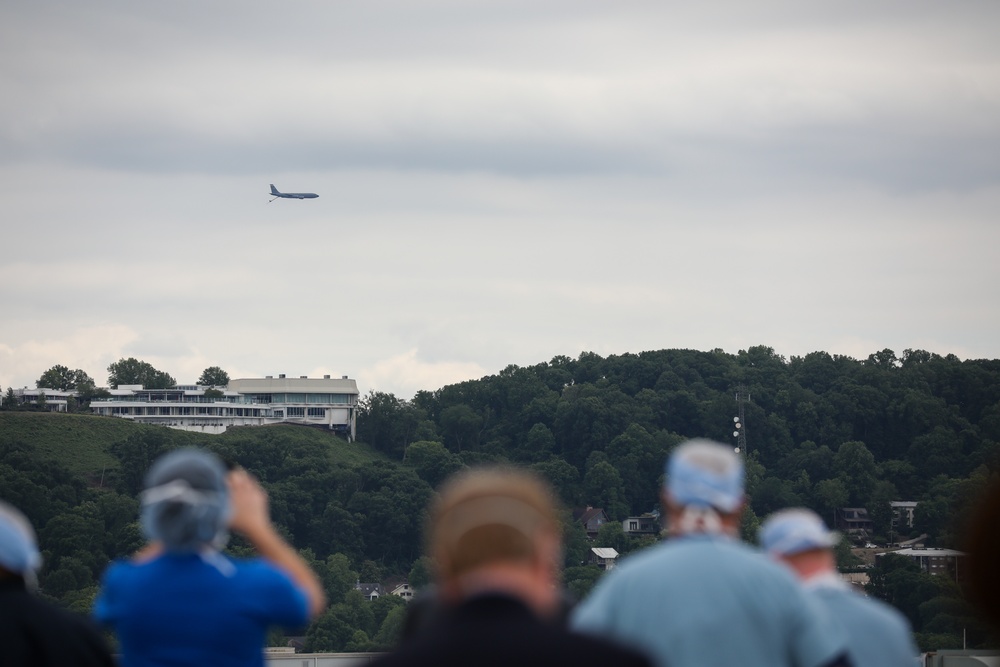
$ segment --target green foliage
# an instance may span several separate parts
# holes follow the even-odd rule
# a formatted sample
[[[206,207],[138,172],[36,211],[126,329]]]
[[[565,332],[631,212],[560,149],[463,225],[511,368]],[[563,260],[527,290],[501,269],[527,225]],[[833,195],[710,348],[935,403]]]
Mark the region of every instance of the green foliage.
[[[115,387],[122,385],[142,385],[147,389],[163,389],[177,386],[174,378],[165,372],[157,370],[149,363],[131,357],[121,359],[108,365],[108,386]]]
[[[218,366],[212,366],[207,368],[203,371],[196,384],[207,387],[224,387],[229,384],[230,378],[227,372]]]
[[[432,487],[436,487],[449,476],[462,467],[461,460],[445,448],[442,443],[431,441],[418,441],[409,445],[406,449],[404,463],[412,466],[420,477]]]
[[[415,560],[408,574],[408,582],[414,590],[418,591],[424,589],[432,582],[433,574],[433,561],[427,556],[422,556]]]
[[[733,387],[746,385],[752,400],[745,405],[748,507],[740,527],[745,538],[754,539],[759,516],[793,503],[814,509],[829,521],[837,507],[866,506],[880,534],[890,528],[889,500],[918,500],[915,532],[928,532],[930,544],[956,547],[963,514],[1000,462],[1000,360],[961,360],[917,350],[882,350],[862,360],[819,352],[786,360],[769,347],[759,345],[732,355],[721,351],[663,350],[603,357],[588,352],[526,367],[509,366],[495,375],[416,394],[411,402],[377,391],[363,396],[358,409],[358,442],[349,443],[316,430],[288,426],[236,429],[214,437],[92,416],[12,411],[0,412],[0,487],[5,498],[32,509],[30,517],[44,537],[47,562],[41,581],[64,605],[83,605],[106,560],[130,553],[140,542],[133,504],[147,466],[158,454],[180,446],[204,446],[255,474],[265,484],[278,528],[312,559],[330,594],[331,608],[309,631],[315,647],[386,647],[397,632],[403,607],[352,599],[359,572],[423,585],[430,581],[428,562],[421,554],[421,530],[433,488],[460,466],[495,462],[524,464],[551,482],[566,508],[600,506],[614,519],[645,513],[657,505],[665,457],[683,438],[706,437],[732,442]],[[952,644],[958,624],[971,628],[946,583],[885,563],[871,584],[912,618],[923,646]],[[585,595],[601,571],[581,565],[592,544],[567,512],[563,521],[567,589]],[[123,359],[119,381],[154,386],[137,371],[161,373],[141,361]],[[600,536],[621,552],[649,543],[625,536],[613,522]],[[83,384],[81,402],[96,389]]]
[[[45,388],[66,391],[76,389],[81,386],[86,385],[93,387],[95,383],[91,377],[84,371],[80,369],[71,370],[67,367],[62,365],[55,365],[43,373],[36,382],[36,388]]]
[[[595,565],[582,565],[565,568],[563,575],[563,584],[566,591],[574,600],[582,600],[592,589],[603,574],[603,571]]]

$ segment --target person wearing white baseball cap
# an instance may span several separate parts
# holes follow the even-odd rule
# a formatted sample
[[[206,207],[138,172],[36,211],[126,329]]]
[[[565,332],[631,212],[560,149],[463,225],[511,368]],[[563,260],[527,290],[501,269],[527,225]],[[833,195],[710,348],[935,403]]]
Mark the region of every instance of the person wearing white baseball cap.
[[[829,530],[818,515],[808,509],[792,508],[773,513],[760,528],[760,545],[769,555],[785,564],[799,577],[807,591],[824,605],[832,620],[843,627],[848,639],[849,654],[855,667],[912,667],[919,652],[914,642],[909,622],[899,611],[885,603],[855,593],[838,575],[833,549],[841,540],[840,534]]]
[[[111,667],[114,663],[108,646],[96,628],[92,627],[87,619],[54,607],[31,593],[37,584],[36,574],[42,563],[33,529],[25,516],[12,506],[0,500],[0,663],[5,667]]]
[[[706,440],[691,440],[679,446],[667,460],[665,485],[661,494],[670,536],[665,542],[631,556],[600,580],[590,595],[576,608],[571,622],[575,629],[605,635],[647,651],[660,667],[682,667],[710,665],[739,665],[743,667],[828,667],[849,665],[843,634],[827,629],[823,612],[806,594],[787,570],[739,540],[739,528],[744,504],[744,476],[742,460],[730,447]]]

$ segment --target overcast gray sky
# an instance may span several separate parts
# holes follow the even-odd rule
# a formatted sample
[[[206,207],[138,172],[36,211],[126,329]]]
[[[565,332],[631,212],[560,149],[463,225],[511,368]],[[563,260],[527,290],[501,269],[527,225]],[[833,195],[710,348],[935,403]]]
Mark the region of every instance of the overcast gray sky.
[[[821,350],[863,358],[876,350],[916,348],[968,358],[1000,357],[1000,39],[1000,3],[976,1],[803,3],[798,0],[690,3],[571,0],[289,0],[283,3],[6,0],[0,17],[0,386],[29,386],[54,363],[83,369],[104,384],[109,362],[135,355],[187,384],[212,364],[237,377],[335,374],[408,399],[417,391],[589,350],[604,355],[677,347],[734,351],[763,343],[786,357]],[[319,192],[318,200],[267,202],[269,182],[282,190]]]

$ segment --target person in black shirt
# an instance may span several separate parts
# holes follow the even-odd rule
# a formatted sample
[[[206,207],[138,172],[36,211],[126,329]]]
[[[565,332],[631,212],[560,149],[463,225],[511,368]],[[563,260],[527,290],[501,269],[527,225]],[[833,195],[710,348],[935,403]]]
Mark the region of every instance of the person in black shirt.
[[[405,667],[419,665],[497,667],[531,667],[535,665],[586,667],[651,667],[645,655],[605,640],[571,633],[558,619],[564,600],[557,585],[561,559],[561,540],[554,498],[546,485],[529,473],[513,469],[480,469],[462,473],[445,484],[431,511],[429,542],[436,569],[439,609],[391,654],[374,662],[372,667]]]
[[[41,563],[34,532],[30,524],[21,512],[7,503],[0,501],[0,659],[0,663],[5,667],[112,667],[114,662],[108,646],[96,628],[85,618],[60,609],[40,599],[30,591],[36,586],[35,574]]]

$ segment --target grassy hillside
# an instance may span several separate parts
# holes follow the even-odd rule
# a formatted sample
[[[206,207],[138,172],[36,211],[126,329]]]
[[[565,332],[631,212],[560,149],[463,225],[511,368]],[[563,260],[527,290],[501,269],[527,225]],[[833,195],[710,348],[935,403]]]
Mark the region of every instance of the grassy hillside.
[[[0,413],[0,442],[18,442],[28,445],[44,458],[57,461],[76,475],[95,483],[105,472],[117,469],[120,463],[110,452],[111,445],[137,433],[153,431],[163,434],[170,446],[199,446],[228,445],[235,448],[248,447],[266,447],[272,444],[324,446],[333,466],[357,465],[376,460],[384,460],[385,456],[365,444],[349,443],[323,430],[286,425],[234,429],[221,435],[210,435],[181,431],[158,426],[139,424],[123,419],[80,414],[4,411]]]

